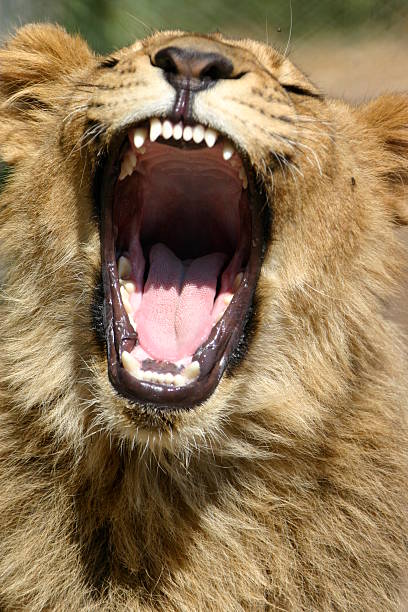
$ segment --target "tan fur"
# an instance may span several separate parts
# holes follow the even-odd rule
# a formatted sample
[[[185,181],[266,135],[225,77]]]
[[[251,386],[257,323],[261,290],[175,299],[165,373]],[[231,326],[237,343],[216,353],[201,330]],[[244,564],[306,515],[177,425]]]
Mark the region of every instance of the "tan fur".
[[[278,82],[318,92],[288,60],[257,42],[224,40],[221,36],[181,38],[181,32],[162,33],[115,54],[121,61],[115,69],[102,69],[83,41],[51,26],[27,26],[0,50],[0,154],[13,170],[0,196],[0,256],[4,270],[0,319],[0,607],[4,610],[46,610],[223,611],[256,610],[381,611],[402,610],[402,580],[407,568],[407,391],[399,332],[384,317],[383,309],[394,288],[403,256],[392,225],[408,219],[408,96],[389,96],[354,109],[340,102],[283,92]],[[174,40],[208,49],[215,45],[248,75],[223,82],[198,96],[196,111],[202,124],[208,122],[234,137],[236,144],[246,150],[265,188],[273,214],[272,235],[257,289],[254,332],[244,361],[222,379],[213,396],[199,408],[164,419],[133,407],[115,392],[107,377],[106,357],[92,329],[91,306],[100,272],[98,225],[94,215],[92,186],[98,155],[124,121],[158,113],[173,101],[173,90],[150,63],[148,54]],[[270,170],[278,154],[286,154],[291,163],[280,161]],[[94,125],[104,126],[98,138]]]

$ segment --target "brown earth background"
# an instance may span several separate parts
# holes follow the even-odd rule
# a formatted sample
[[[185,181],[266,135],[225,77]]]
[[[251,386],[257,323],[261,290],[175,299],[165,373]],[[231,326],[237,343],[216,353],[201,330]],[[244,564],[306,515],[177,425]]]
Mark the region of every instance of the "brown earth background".
[[[306,44],[294,45],[291,56],[300,67],[305,70],[315,83],[330,96],[343,98],[351,103],[364,101],[386,92],[408,92],[408,31],[406,37],[385,36],[353,41],[341,39],[316,41],[315,45]],[[408,249],[407,252],[407,270],[401,280],[401,289],[390,304],[388,312],[389,316],[403,326],[404,331],[408,336]],[[396,230],[408,248],[408,227]]]

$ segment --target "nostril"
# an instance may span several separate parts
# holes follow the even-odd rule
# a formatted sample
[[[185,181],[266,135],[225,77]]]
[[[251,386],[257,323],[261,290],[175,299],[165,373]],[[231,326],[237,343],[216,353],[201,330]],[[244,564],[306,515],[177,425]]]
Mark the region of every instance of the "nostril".
[[[151,58],[151,63],[155,66],[161,68],[164,72],[172,74],[178,74],[178,68],[175,61],[172,56],[172,48],[167,48],[158,52],[152,60]]]
[[[209,79],[215,81],[222,79],[230,78],[233,68],[232,63],[226,59],[220,58],[216,60],[209,63],[202,69],[199,75],[199,78],[204,79]]]
[[[180,79],[186,78],[200,81],[208,85],[222,79],[232,78],[233,70],[233,64],[229,59],[221,54],[213,52],[206,52],[193,48],[171,47],[167,47],[159,50],[151,60],[152,65],[161,68],[168,77]]]

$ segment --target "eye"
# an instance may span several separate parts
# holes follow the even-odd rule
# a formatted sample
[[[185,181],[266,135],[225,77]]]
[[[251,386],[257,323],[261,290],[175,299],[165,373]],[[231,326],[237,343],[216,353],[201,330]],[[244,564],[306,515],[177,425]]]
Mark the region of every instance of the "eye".
[[[281,86],[289,93],[294,93],[294,94],[316,98],[320,98],[323,97],[319,94],[311,91],[301,86],[296,85],[292,84],[288,84],[288,85],[281,83]]]
[[[2,191],[5,186],[8,179],[12,171],[12,168],[2,160],[0,158],[0,192]]]
[[[118,64],[119,60],[116,58],[112,57],[108,57],[99,64],[99,68],[113,68]]]

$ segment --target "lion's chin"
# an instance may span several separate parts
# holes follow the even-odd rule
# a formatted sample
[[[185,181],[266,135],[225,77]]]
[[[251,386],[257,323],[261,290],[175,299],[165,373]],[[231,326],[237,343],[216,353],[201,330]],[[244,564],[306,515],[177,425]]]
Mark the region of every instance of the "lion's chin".
[[[189,409],[207,399],[216,387],[229,363],[235,360],[245,335],[265,244],[267,208],[255,188],[252,171],[244,156],[240,156],[230,141],[209,127],[173,125],[170,121],[153,118],[116,136],[111,147],[112,152],[103,167],[101,184],[102,258],[105,306],[104,310],[110,380],[118,392],[139,405],[148,405],[157,410]]]

